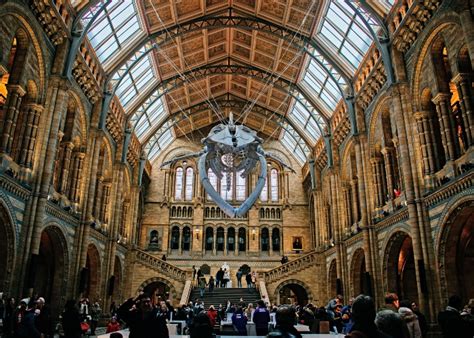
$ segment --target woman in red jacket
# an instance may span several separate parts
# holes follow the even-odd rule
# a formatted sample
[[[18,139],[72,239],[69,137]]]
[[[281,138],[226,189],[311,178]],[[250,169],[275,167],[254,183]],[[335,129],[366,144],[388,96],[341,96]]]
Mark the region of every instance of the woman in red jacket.
[[[218,315],[217,309],[216,311],[213,305],[211,305],[208,310],[207,313],[208,317],[209,317],[211,322],[211,326],[214,327],[216,323],[217,313]]]
[[[117,318],[114,316],[113,316],[110,321],[107,325],[106,333],[110,333],[118,331],[121,329],[119,322],[117,322]]]

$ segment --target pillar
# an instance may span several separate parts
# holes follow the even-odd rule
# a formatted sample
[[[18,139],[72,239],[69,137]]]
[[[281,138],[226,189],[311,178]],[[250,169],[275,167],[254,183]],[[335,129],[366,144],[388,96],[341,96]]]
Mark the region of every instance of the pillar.
[[[451,110],[450,101],[450,94],[443,93],[439,93],[431,100],[435,103],[437,111],[442,134],[443,144],[445,151],[447,161],[452,161],[456,159],[457,155],[457,139],[455,134],[454,121]]]
[[[63,154],[62,167],[60,179],[58,192],[59,192],[66,195],[68,194],[68,188],[67,190],[68,185],[70,168],[71,162],[72,151],[74,147],[74,145],[72,142],[68,142],[63,145]]]
[[[456,75],[452,81],[456,84],[457,90],[459,97],[459,101],[461,109],[463,124],[464,125],[467,144],[466,145],[466,149],[470,146],[474,144],[474,118],[473,113],[472,98],[471,83],[469,74],[461,74]]]
[[[5,117],[3,123],[3,127],[1,137],[0,150],[8,154],[11,152],[11,148],[15,131],[16,123],[18,117],[19,111],[22,101],[22,99],[26,92],[20,85],[7,85],[7,89],[9,94],[7,100],[5,107]]]

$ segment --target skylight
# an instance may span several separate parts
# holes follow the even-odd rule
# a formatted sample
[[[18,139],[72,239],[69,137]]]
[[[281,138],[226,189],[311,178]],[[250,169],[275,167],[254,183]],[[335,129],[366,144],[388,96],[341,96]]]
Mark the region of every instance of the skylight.
[[[294,130],[291,126],[287,124],[283,135],[281,139],[282,144],[288,151],[291,154],[296,158],[300,165],[303,165],[306,161],[310,153],[310,149],[309,148],[301,137],[296,130]]]
[[[319,137],[320,133],[319,129],[315,120],[310,114],[306,108],[298,101],[296,101],[291,111],[288,115],[288,117],[307,137],[314,145]]]
[[[372,42],[372,38],[366,28],[358,17],[355,11],[343,1],[330,1],[319,31],[318,36],[322,37],[325,41],[329,42],[328,46],[336,53],[344,58],[354,69],[358,68],[360,63]]]
[[[95,50],[97,56],[103,64],[107,64],[111,59],[116,58],[119,54],[125,50],[125,46],[144,32],[140,24],[137,11],[135,5],[135,1],[129,0],[115,0],[110,2],[95,21],[88,33],[88,38]],[[90,11],[84,17],[88,17],[104,4],[105,0],[100,0],[98,4],[92,7]]]
[[[150,162],[151,162],[165,149],[173,142],[174,138],[174,134],[172,130],[172,125],[171,121],[167,121],[149,140],[145,147],[145,151],[147,155]]]

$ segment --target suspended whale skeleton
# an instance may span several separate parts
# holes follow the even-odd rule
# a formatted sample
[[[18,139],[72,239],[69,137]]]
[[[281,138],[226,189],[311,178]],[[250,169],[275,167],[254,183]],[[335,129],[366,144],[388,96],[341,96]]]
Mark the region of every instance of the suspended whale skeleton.
[[[290,169],[293,173],[294,170],[273,154],[265,152],[262,147],[263,140],[259,137],[255,131],[243,125],[238,125],[234,124],[232,113],[230,113],[228,124],[220,124],[212,128],[207,137],[202,139],[203,146],[203,150],[199,152],[178,156],[171,160],[162,163],[161,167],[173,164],[179,161],[192,158],[199,158],[198,165],[198,170],[201,183],[208,194],[217,205],[230,217],[237,217],[245,215],[256,201],[265,185],[267,174],[267,164],[266,157],[280,163],[284,167]],[[208,175],[208,169],[209,167],[220,181],[226,174],[227,185],[226,183],[227,190],[230,190],[231,184],[232,174],[240,173],[242,178],[247,178],[253,169],[256,168],[257,163],[260,163],[260,171],[255,189],[239,207],[234,207],[224,200],[211,184]]]

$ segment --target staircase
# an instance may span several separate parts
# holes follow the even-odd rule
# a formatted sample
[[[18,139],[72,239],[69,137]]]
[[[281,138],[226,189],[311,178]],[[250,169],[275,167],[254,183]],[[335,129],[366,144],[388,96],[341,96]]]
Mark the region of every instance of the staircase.
[[[229,299],[231,303],[239,303],[242,297],[244,304],[253,303],[256,308],[256,302],[261,299],[260,294],[255,288],[250,289],[244,288],[215,288],[211,294],[206,287],[206,292],[204,293],[204,297],[200,298],[199,288],[194,288],[189,299],[193,301],[197,298],[203,301],[206,309],[212,304],[216,308],[221,304],[225,307]]]

